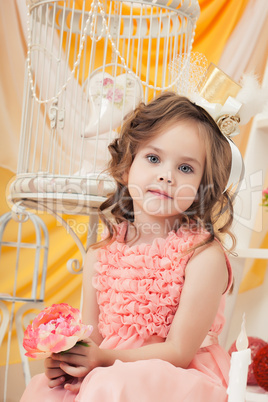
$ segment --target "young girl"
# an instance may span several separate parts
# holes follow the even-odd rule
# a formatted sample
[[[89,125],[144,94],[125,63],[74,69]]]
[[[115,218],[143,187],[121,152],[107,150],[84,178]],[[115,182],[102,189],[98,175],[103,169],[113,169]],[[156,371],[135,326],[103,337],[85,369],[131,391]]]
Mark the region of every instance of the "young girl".
[[[110,146],[111,159],[109,170],[116,183],[116,190],[100,207],[102,219],[108,229],[106,238],[89,249],[84,266],[83,279],[83,322],[95,326],[87,346],[75,346],[67,353],[53,355],[45,361],[45,374],[34,377],[24,393],[21,402],[37,401],[144,402],[216,402],[227,401],[227,388],[229,368],[229,354],[218,344],[218,337],[224,324],[224,299],[232,283],[232,271],[221,244],[220,235],[228,233],[232,220],[232,204],[225,188],[228,179],[231,163],[230,146],[214,121],[207,112],[187,99],[167,91],[147,105],[141,104],[126,120],[119,136]]]

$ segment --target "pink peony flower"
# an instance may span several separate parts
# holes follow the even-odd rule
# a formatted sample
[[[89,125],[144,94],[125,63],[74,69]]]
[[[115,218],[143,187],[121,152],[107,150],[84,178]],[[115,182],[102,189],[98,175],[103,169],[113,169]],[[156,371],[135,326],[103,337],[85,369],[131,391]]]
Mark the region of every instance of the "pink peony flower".
[[[71,348],[77,343],[89,337],[93,329],[92,326],[82,324],[80,311],[65,303],[54,304],[50,307],[48,307],[41,311],[33,321],[27,328],[24,334],[23,346],[27,352],[25,355],[35,359],[39,359],[48,357],[53,353],[65,351]]]

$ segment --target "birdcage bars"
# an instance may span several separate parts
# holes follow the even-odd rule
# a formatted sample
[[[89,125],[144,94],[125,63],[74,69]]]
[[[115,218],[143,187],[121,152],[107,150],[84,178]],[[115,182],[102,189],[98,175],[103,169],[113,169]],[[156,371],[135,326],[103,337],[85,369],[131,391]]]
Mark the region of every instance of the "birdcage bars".
[[[52,1],[29,0],[28,17],[28,51],[27,56],[20,149],[17,176],[11,187],[10,198],[12,202],[22,202],[26,207],[39,208],[45,205],[62,212],[79,214],[89,213],[103,201],[113,186],[112,180],[106,174],[100,174],[106,166],[109,158],[108,146],[126,114],[134,108],[141,100],[146,102],[163,90],[173,89],[178,79],[168,68],[180,54],[190,54],[192,46],[196,20],[199,14],[199,6],[197,0],[172,0],[132,1],[95,0],[78,2],[74,0]]]

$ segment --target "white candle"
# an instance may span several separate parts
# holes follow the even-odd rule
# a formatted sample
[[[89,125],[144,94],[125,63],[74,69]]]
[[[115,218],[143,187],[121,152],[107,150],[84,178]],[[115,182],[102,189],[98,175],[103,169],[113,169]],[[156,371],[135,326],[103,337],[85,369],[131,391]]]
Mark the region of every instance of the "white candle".
[[[248,367],[251,362],[251,351],[248,347],[248,340],[245,328],[245,314],[244,312],[240,333],[237,339],[236,344],[237,352],[233,352],[231,356],[231,365],[229,375],[229,385],[227,390],[228,398],[228,402],[245,402],[245,398],[247,381],[248,371]]]

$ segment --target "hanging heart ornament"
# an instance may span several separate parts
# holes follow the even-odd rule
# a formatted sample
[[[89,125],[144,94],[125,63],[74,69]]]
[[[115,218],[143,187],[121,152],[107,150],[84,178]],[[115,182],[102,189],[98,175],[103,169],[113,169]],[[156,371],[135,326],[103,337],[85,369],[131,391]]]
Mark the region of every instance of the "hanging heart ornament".
[[[127,73],[114,77],[107,73],[100,72],[92,75],[89,80],[88,87],[89,113],[89,120],[84,133],[84,137],[90,137],[99,134],[107,133],[116,128],[120,125],[127,114],[136,107],[143,97],[143,91],[141,82],[135,77]]]

